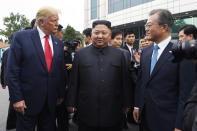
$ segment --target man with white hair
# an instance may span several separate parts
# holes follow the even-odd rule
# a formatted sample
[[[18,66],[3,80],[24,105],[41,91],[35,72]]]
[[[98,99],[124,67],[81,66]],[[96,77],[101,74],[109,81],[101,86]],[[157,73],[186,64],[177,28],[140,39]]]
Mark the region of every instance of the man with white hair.
[[[57,32],[59,16],[58,15],[59,11],[51,7],[44,7],[39,9],[36,15],[36,22],[37,26],[35,29],[16,32],[13,37],[8,58],[8,66],[7,70],[8,84],[10,92],[10,95],[13,106],[17,113],[16,131],[34,131],[36,124],[38,131],[53,131],[56,129],[54,127],[55,109],[57,101],[61,102],[64,95],[64,74],[63,47],[63,43],[53,35]]]

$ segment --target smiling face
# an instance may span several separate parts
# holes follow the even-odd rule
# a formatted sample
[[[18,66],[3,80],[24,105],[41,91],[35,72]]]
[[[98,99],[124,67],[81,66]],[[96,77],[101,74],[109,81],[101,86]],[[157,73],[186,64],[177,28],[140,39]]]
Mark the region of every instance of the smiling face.
[[[159,18],[158,14],[153,14],[155,15],[151,15],[148,20],[145,26],[146,35],[146,39],[154,42],[158,43],[162,41],[166,35],[167,30],[166,25],[159,25],[158,22],[158,18]]]
[[[110,42],[111,38],[111,30],[105,25],[104,25],[100,24],[102,25],[97,25],[93,28],[91,37],[92,41],[92,42],[96,47],[101,48],[105,47],[109,44],[107,43]]]

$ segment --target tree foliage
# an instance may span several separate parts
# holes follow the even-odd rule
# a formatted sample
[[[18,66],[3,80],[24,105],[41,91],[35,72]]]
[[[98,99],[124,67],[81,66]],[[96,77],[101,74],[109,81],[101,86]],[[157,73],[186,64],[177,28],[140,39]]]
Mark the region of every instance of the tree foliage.
[[[3,23],[5,27],[5,29],[0,29],[0,35],[5,37],[6,39],[5,38],[4,42],[9,43],[11,43],[11,36],[16,32],[24,29],[24,28],[29,26],[30,25],[29,21],[25,16],[18,13],[17,14],[11,13],[10,12],[10,16],[6,17],[3,18]]]
[[[67,25],[67,26],[63,33],[63,40],[71,41],[71,40],[75,39],[77,35],[76,34],[75,29],[69,25]]]

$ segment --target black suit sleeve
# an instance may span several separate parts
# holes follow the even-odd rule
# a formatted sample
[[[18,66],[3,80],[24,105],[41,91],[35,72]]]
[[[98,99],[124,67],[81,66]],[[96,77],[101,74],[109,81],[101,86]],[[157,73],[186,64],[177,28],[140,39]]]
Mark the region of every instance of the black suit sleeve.
[[[73,65],[71,71],[71,86],[68,90],[67,101],[67,106],[69,106],[76,107],[77,105],[78,90],[79,86],[79,56],[77,52],[76,53],[74,58]]]
[[[123,56],[122,54],[122,60],[121,58],[122,62],[122,75],[121,79],[122,77],[123,87],[123,97],[124,95],[123,100],[123,104],[125,105],[123,105],[126,109],[126,107],[130,107],[131,105],[131,100],[132,102],[131,98],[132,100],[131,94],[133,94],[132,89],[132,85],[130,83],[130,78],[129,80],[130,75],[129,72],[130,74],[129,70],[130,64],[128,60],[128,55],[127,55],[123,52],[122,51]]]
[[[61,77],[60,77],[62,82],[61,82],[59,87],[58,88],[58,97],[60,98],[64,98],[65,94],[65,87],[64,86],[66,81],[66,77],[64,71],[65,66],[64,65],[64,53],[63,44],[61,41],[61,53],[60,51],[61,55],[61,61],[62,59],[61,63],[62,62],[60,66],[61,72],[60,76],[61,75]]]
[[[5,78],[4,80],[5,76],[5,68],[4,70],[5,64],[5,54],[6,52],[3,53],[3,54],[1,68],[1,85],[5,85]]]
[[[179,91],[178,89],[179,96],[177,108],[177,113],[175,125],[175,128],[182,129],[183,115],[184,111],[184,107],[186,100],[187,100],[191,90],[193,88],[195,81],[195,75],[196,77],[195,70],[195,65],[193,61],[189,60],[183,60],[179,65]]]
[[[11,46],[9,51],[7,67],[7,77],[9,90],[10,94],[10,98],[13,103],[18,102],[24,100],[24,97],[21,90],[20,82],[19,77],[20,79],[21,66],[23,57],[22,54],[22,44],[20,40],[18,38],[19,36],[17,35],[18,31],[13,37]]]
[[[191,93],[190,97],[187,102],[185,106],[183,121],[183,130],[186,131],[192,131],[192,127],[195,120],[195,116],[197,119],[197,83],[196,83]]]

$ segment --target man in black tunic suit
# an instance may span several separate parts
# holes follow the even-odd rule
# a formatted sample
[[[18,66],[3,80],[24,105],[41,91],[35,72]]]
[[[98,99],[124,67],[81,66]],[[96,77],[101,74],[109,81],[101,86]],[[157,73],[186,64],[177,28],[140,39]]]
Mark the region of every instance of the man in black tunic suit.
[[[92,45],[91,45],[76,52],[73,65],[72,72],[72,78],[71,87],[69,91],[69,96],[68,109],[73,109],[70,107],[74,107],[78,110],[79,120],[79,131],[121,131],[121,124],[123,117],[123,110],[130,105],[130,88],[128,85],[128,80],[126,79],[129,71],[125,69],[126,65],[124,55],[122,51],[113,47],[107,45],[111,38],[111,22],[103,20],[98,20],[93,22],[91,39],[92,37]]]

